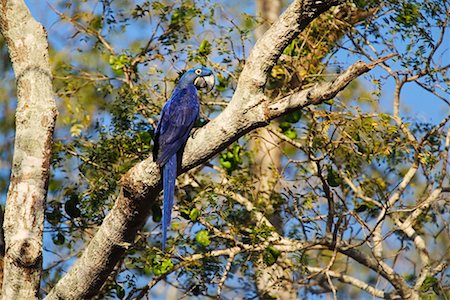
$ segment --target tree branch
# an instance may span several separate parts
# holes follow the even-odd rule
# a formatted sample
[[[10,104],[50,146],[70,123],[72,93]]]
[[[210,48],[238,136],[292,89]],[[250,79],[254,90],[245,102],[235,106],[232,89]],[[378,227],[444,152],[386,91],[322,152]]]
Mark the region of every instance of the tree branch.
[[[57,113],[52,86],[52,77],[48,57],[48,46],[46,33],[42,25],[35,21],[24,2],[20,0],[7,0],[0,3],[0,30],[7,44],[17,84],[16,133],[11,177],[4,217],[4,228],[6,251],[4,266],[4,278],[2,292],[3,299],[37,299],[42,269],[42,241],[45,204],[49,175],[51,151],[55,121]]]
[[[323,1],[319,0],[298,0],[293,2],[279,18],[264,34],[257,42],[254,47],[247,60],[247,63],[240,76],[238,84],[243,88],[262,89],[265,85],[269,72],[276,63],[283,51],[296,36],[308,25],[321,14],[333,6],[344,3],[344,1],[338,0]]]
[[[354,277],[341,273],[316,267],[307,266],[308,271],[318,273],[324,273],[331,277],[337,278],[341,282],[352,285],[376,297],[384,299],[392,299],[390,295],[381,290],[377,289],[358,279]]]
[[[324,245],[331,249],[337,248],[339,252],[353,259],[359,263],[371,269],[375,272],[379,274],[392,284],[396,289],[401,297],[401,299],[413,299],[413,291],[407,284],[403,278],[399,275],[388,265],[382,261],[378,261],[378,260],[354,248],[350,245],[346,245],[343,241],[339,244],[332,242],[325,242]]]
[[[223,273],[219,282],[217,290],[217,299],[219,300],[223,298],[221,296],[223,287],[226,280],[229,272],[231,268],[232,263],[234,259],[235,254],[236,253],[232,252],[229,257]]]
[[[270,104],[268,108],[269,112],[269,119],[273,119],[282,115],[306,106],[319,104],[334,97],[349,84],[352,80],[369,71],[381,63],[395,56],[395,54],[391,54],[370,63],[365,63],[362,61],[358,61],[352,65],[335,79],[331,82],[326,82],[292,94],[280,99],[274,103]]]

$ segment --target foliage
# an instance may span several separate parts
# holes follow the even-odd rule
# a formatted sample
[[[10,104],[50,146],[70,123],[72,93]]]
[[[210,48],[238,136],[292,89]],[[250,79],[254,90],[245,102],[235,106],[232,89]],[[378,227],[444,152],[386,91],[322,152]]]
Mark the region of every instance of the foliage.
[[[239,293],[247,298],[259,296],[254,284],[261,261],[266,268],[280,263],[289,269],[301,293],[307,297],[315,293],[331,293],[338,286],[338,296],[367,297],[367,292],[325,277],[329,270],[360,278],[372,286],[389,286],[386,293],[399,294],[391,282],[368,265],[351,263],[355,258],[341,249],[355,249],[367,256],[382,260],[413,286],[421,275],[419,267],[410,274],[402,274],[414,261],[424,262],[419,248],[401,225],[418,212],[410,227],[424,239],[433,268],[417,288],[424,295],[448,296],[449,280],[446,267],[441,265],[448,257],[448,203],[441,194],[431,202],[432,192],[447,187],[448,119],[422,121],[402,108],[401,115],[389,109],[399,101],[402,89],[413,83],[430,95],[429,105],[448,104],[449,84],[448,62],[442,64],[447,50],[444,44],[450,11],[448,2],[387,0],[380,3],[373,1],[355,1],[321,16],[288,46],[273,69],[265,93],[272,100],[332,78],[347,66],[347,57],[373,61],[389,54],[397,55],[393,62],[384,63],[369,81],[357,82],[333,100],[283,116],[273,133],[284,141],[278,145],[284,153],[275,188],[269,196],[279,215],[281,231],[268,216],[273,212],[258,200],[250,170],[252,166],[246,137],[235,143],[209,162],[179,177],[177,187],[177,215],[172,226],[167,253],[161,253],[159,228],[161,209],[152,207],[152,217],[142,229],[125,257],[99,292],[99,297],[131,298],[146,288],[144,281],[168,281],[182,293],[193,296],[215,296],[223,274],[235,290],[225,289],[224,294]],[[157,116],[182,70],[198,64],[212,68],[218,83],[212,93],[201,96],[202,107],[200,127],[219,114],[228,104],[253,41],[252,33],[260,20],[246,13],[236,13],[228,6],[208,0],[150,1],[104,1],[98,2],[78,1],[57,1],[54,8],[60,20],[49,33],[56,90],[60,106],[46,216],[46,232],[51,241],[46,244],[45,274],[42,287],[45,292],[56,282],[89,240],[112,206],[120,186],[121,176],[134,165],[150,155]],[[13,101],[2,102],[2,161],[10,161]],[[1,85],[2,99],[13,99],[7,79]],[[71,38],[63,44],[52,31],[63,30]],[[383,258],[377,257],[376,233],[381,234]],[[0,189],[6,190],[7,175],[2,172]],[[310,247],[298,247],[298,241],[310,242]],[[5,62],[0,67],[6,70],[10,66]],[[314,272],[319,266],[324,272]]]

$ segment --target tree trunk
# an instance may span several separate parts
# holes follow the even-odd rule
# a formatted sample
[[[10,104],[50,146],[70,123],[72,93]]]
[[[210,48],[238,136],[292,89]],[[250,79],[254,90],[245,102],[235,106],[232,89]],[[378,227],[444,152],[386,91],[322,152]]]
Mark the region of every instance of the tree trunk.
[[[17,83],[17,92],[16,131],[12,169],[4,217],[4,230],[6,250],[4,261],[4,278],[2,290],[3,299],[37,299],[42,271],[42,242],[45,204],[49,174],[53,130],[57,113],[52,86],[52,77],[48,57],[48,45],[45,31],[41,24],[35,21],[25,4],[22,0],[5,0],[0,5],[0,29],[6,41]]]
[[[272,193],[277,181],[277,175],[281,168],[280,159],[281,161],[281,148],[279,147],[280,141],[278,138],[271,134],[269,130],[265,128],[257,129],[253,139],[250,140],[250,149],[253,154],[252,176],[256,179],[255,199],[261,202],[261,207],[267,207],[266,213],[277,230],[281,232],[282,228],[281,220],[278,216],[276,209],[270,201],[270,194]],[[281,0],[256,0],[257,17],[261,19],[262,23],[255,31],[255,36],[256,40],[260,39],[263,35],[278,18],[281,10]],[[275,129],[279,126],[277,121],[273,121],[269,126]]]
[[[271,193],[275,191],[279,171],[281,170],[281,158],[282,154],[280,145],[281,141],[276,137],[266,128],[261,128],[256,131],[255,138],[251,139],[250,144],[250,148],[254,158],[252,169],[252,176],[257,180],[256,191],[256,199],[265,207],[268,218],[277,230],[282,233],[283,229],[280,215],[275,204],[270,200]],[[285,271],[282,266],[287,259],[286,255],[282,255],[279,259],[277,263],[271,266],[266,266],[262,258],[257,262],[256,269],[255,280],[258,293],[261,298],[293,299],[297,299],[297,292],[293,284],[292,273],[287,270]],[[278,18],[281,10],[281,0],[257,0],[256,3],[257,16],[262,20],[262,24],[256,29],[255,36],[258,41],[263,35]],[[277,131],[278,121],[275,120],[267,126]]]

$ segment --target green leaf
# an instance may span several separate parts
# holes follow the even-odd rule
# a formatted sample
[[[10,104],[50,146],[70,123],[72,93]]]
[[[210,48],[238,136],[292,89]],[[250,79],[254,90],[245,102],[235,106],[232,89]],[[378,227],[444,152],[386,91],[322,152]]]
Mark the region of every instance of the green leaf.
[[[434,277],[430,276],[427,276],[424,281],[420,288],[420,292],[424,293],[429,291],[438,281],[439,280]]]
[[[230,161],[225,161],[227,160],[220,159],[220,163],[221,167],[227,170],[230,170],[232,165]]]
[[[59,232],[58,233],[54,238],[53,236],[53,243],[56,245],[63,245],[65,243],[65,239],[64,235]]]
[[[336,171],[330,166],[328,167],[327,182],[331,187],[337,187],[341,185],[342,183],[342,179]]]
[[[210,244],[210,239],[207,231],[205,230],[201,230],[198,232],[197,233],[195,238],[197,243],[201,245],[206,247],[207,246]]]
[[[124,288],[120,285],[116,285],[116,294],[119,299],[123,299],[125,296],[125,292]]]
[[[73,194],[67,202],[66,200],[64,207],[66,214],[72,218],[77,218],[81,216],[81,212],[79,208],[77,207],[78,203],[78,199],[77,195]]]
[[[291,123],[286,121],[282,122],[281,122],[279,126],[282,131],[284,132],[289,129],[291,128]]]
[[[241,151],[242,147],[237,144],[233,146],[233,157],[235,161],[237,164],[241,164],[242,162],[241,155]]]
[[[284,133],[289,139],[293,139],[297,138],[297,133],[294,129],[290,129],[284,132]]]
[[[84,125],[80,124],[74,124],[70,129],[71,136],[73,137],[77,137],[81,135],[83,128],[84,130]]]
[[[60,208],[55,207],[51,212],[46,215],[47,219],[47,220],[50,224],[55,226],[59,224],[61,221],[62,214],[61,213],[59,209]]]
[[[299,40],[295,39],[284,49],[283,54],[291,56],[294,56],[298,54],[296,50],[298,41]]]
[[[263,254],[263,259],[265,263],[269,266],[270,266],[276,263],[277,260],[281,253],[280,251],[276,249],[272,246],[268,246],[265,250]]]
[[[202,56],[206,56],[210,54],[212,46],[210,42],[206,40],[203,40],[200,45],[198,50],[198,54]]]
[[[395,20],[406,28],[411,27],[417,24],[421,16],[421,14],[419,8],[416,4],[405,2],[402,3],[402,8],[398,10],[397,9],[397,14],[395,18]]]
[[[168,272],[173,268],[173,262],[169,259],[163,259],[158,265],[154,266],[153,271],[153,273],[157,276],[159,276]]]
[[[229,175],[231,175],[232,171],[236,170],[238,166],[242,163],[241,155],[241,151],[242,147],[238,144],[234,144],[233,147],[228,149],[227,152],[221,153],[219,160],[221,167],[226,170]]]
[[[195,208],[190,211],[189,216],[190,220],[194,222],[197,221],[197,220],[200,215],[200,211],[197,209]]]
[[[122,54],[118,56],[113,56],[112,54],[109,58],[109,63],[112,69],[113,70],[114,70],[116,74],[123,74],[123,70],[126,66],[130,64],[130,59],[126,54]]]
[[[102,25],[102,18],[99,14],[99,16],[95,16],[90,23],[90,25],[92,28],[92,29],[96,30],[96,31],[100,29]]]
[[[153,221],[157,223],[161,221],[162,217],[162,211],[160,206],[158,205],[153,205],[152,208],[152,217]]]
[[[180,209],[179,212],[182,217],[188,220],[190,219],[190,211],[187,209]]]
[[[144,274],[149,275],[152,273],[152,269],[151,266],[150,266],[146,264],[143,269]]]
[[[283,118],[285,122],[291,123],[297,123],[300,119],[302,115],[300,111],[294,111],[290,113]]]
[[[368,209],[372,209],[376,206],[374,204],[367,202],[363,202],[359,204],[355,207],[355,212],[363,212],[367,210]]]

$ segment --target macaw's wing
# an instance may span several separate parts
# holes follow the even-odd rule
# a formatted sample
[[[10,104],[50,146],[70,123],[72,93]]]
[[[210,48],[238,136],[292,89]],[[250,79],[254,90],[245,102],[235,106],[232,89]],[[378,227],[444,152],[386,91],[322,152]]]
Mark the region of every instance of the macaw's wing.
[[[190,99],[186,97],[198,97],[196,93],[190,93],[185,90],[184,94],[180,92],[175,92],[166,104],[163,109],[159,123],[155,135],[155,142],[154,157],[156,157],[156,163],[163,166],[169,158],[178,152],[184,144],[189,136],[190,132],[199,113],[199,108],[198,99],[194,98]]]

